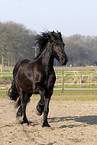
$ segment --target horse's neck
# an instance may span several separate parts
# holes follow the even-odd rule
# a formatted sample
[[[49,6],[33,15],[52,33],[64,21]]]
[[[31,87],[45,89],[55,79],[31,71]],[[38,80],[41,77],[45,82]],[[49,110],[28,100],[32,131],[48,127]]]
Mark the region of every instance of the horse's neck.
[[[47,45],[40,58],[41,59],[41,63],[46,67],[54,68],[53,67],[54,58],[53,58],[51,49],[49,45]]]

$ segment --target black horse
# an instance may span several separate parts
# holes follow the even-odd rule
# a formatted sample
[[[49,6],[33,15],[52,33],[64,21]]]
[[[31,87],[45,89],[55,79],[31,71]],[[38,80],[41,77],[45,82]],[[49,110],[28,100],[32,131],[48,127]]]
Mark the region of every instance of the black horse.
[[[16,117],[20,117],[21,115],[23,118],[23,122],[21,123],[29,123],[26,116],[26,106],[29,101],[32,94],[40,94],[40,96],[41,96],[37,106],[36,105],[36,109],[39,115],[42,115],[43,112],[43,127],[51,127],[49,126],[47,118],[49,110],[49,102],[53,92],[54,85],[56,78],[55,73],[53,68],[54,58],[55,58],[63,65],[67,64],[68,58],[64,50],[64,45],[65,45],[62,39],[61,33],[60,32],[56,32],[52,31],[54,32],[45,32],[40,34],[42,35],[37,35],[36,37],[36,41],[39,47],[39,53],[35,60],[25,59],[18,61],[14,68],[13,73],[13,79],[11,87],[8,92],[8,94],[11,100],[13,100],[17,101],[17,107],[19,107]]]

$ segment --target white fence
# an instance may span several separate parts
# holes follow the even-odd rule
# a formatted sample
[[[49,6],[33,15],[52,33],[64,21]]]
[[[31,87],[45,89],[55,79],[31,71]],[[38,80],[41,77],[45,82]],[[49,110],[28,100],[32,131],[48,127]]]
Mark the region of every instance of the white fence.
[[[86,88],[82,88],[83,85],[87,86],[92,85],[96,86],[94,87],[96,88],[92,87],[94,88],[88,88],[91,89],[97,89],[97,74],[73,74],[74,75],[70,74],[69,75],[64,73],[70,73],[68,72],[73,73],[81,73],[81,72],[83,73],[83,71],[64,71],[61,73],[56,75],[57,81],[56,79],[55,88],[53,89],[57,90],[61,90],[64,91],[64,89],[70,89],[74,89],[74,87],[72,88],[72,85],[76,86],[75,87],[75,89],[88,89]],[[11,79],[12,78],[12,74],[9,72],[10,73],[6,72],[0,72],[0,82],[2,81],[2,83],[0,83],[0,91],[1,90],[5,90],[9,88],[10,84],[9,82],[7,85],[7,83],[3,85],[3,79],[6,83],[6,78],[9,79],[7,78]],[[78,84],[80,87],[81,88],[77,88]],[[88,73],[90,73],[89,71]]]

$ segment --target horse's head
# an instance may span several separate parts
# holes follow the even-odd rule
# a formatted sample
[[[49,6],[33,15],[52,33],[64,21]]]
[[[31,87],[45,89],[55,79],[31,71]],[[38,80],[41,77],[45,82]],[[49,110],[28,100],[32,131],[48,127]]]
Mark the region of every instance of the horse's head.
[[[46,48],[50,47],[51,49],[50,48],[51,55],[55,58],[63,65],[65,65],[67,63],[68,59],[68,58],[65,52],[64,48],[65,44],[64,43],[60,32],[48,32],[50,31],[46,32],[48,33],[44,32],[40,35],[37,35],[36,38],[36,42],[38,43],[39,49],[39,53],[37,57],[35,58],[37,58],[41,55],[44,50],[46,50]],[[49,45],[48,46],[48,47],[45,46]]]
[[[65,45],[64,43],[60,32],[57,32],[57,33],[53,31],[53,32],[50,33],[51,37],[50,41],[51,39],[51,42],[52,46],[51,44],[52,48],[52,53],[55,58],[63,65],[65,65],[67,63],[68,59],[67,55],[66,54],[64,49]]]

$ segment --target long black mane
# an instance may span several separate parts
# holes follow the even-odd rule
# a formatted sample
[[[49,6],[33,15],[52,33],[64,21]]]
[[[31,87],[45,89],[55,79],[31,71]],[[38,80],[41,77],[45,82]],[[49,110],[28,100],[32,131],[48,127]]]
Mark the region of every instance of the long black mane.
[[[35,59],[36,59],[41,55],[45,48],[48,42],[52,43],[53,42],[57,42],[57,41],[59,38],[62,42],[62,37],[60,32],[56,31],[58,32],[51,31],[53,32],[46,31],[48,32],[44,32],[40,34],[42,35],[38,35],[35,37],[36,43],[37,45],[38,43],[38,47],[39,51],[38,54]]]

